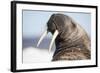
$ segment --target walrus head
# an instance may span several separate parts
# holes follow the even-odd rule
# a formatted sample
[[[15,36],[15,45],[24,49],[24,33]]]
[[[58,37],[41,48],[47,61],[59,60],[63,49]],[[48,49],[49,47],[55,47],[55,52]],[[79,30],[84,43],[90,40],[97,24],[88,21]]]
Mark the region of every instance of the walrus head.
[[[71,18],[70,17],[63,14],[52,14],[48,22],[47,23],[47,29],[43,34],[40,39],[37,45],[38,47],[40,43],[47,34],[49,32],[51,32],[53,34],[53,38],[52,39],[49,47],[49,51],[50,51],[55,40],[56,48],[60,46],[59,45],[61,42],[67,40],[65,39],[69,37],[68,36],[72,31],[73,33],[74,29],[76,26],[73,22]]]
[[[38,46],[43,39],[47,34],[49,32],[51,32],[53,36],[53,37],[50,44],[49,48],[49,52],[50,51],[55,40],[55,45],[56,47],[55,52],[53,56],[53,60],[51,61],[62,60],[71,60],[71,59],[73,60],[78,59],[76,60],[83,59],[90,59],[90,39],[84,29],[70,17],[66,15],[62,14],[55,14],[51,15],[51,16],[48,22],[47,23],[47,29],[43,34],[40,39],[37,45]]]

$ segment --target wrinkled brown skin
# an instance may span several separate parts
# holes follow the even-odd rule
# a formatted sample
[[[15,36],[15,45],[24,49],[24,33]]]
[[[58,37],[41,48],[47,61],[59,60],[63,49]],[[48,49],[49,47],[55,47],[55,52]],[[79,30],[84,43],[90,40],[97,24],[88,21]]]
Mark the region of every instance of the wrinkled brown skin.
[[[55,42],[56,47],[55,52],[53,56],[53,57],[52,61],[67,60],[80,60],[91,59],[91,50],[90,45],[91,47],[90,41],[91,43],[90,39],[84,29],[70,17],[66,15],[62,14],[53,14],[50,18],[47,24],[48,30],[50,32],[53,34],[56,29],[58,30],[59,34],[56,39]]]

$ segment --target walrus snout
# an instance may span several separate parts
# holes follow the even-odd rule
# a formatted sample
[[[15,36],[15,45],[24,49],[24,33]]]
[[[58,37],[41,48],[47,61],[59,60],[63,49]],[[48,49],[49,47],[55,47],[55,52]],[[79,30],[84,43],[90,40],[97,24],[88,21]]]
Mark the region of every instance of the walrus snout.
[[[56,24],[53,22],[55,21],[49,20],[47,24],[47,31],[51,32],[53,34],[57,28],[56,29]]]
[[[58,30],[59,32],[59,33],[63,31],[65,28],[65,22],[66,18],[65,20],[66,16],[63,14],[52,14],[50,18],[47,23],[47,25],[48,31],[52,33],[56,31],[54,30]],[[66,29],[67,29],[67,28],[66,27]]]

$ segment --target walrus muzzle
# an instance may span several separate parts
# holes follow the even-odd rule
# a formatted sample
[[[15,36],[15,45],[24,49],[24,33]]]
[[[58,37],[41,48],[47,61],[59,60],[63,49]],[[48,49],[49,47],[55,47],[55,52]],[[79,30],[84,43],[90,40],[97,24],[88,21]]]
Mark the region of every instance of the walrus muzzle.
[[[53,36],[49,47],[49,51],[50,51],[54,42],[55,42],[56,48],[55,52],[53,56],[53,61],[62,60],[79,60],[86,59],[90,59],[91,55],[90,54],[90,39],[84,29],[70,17],[66,15],[62,14],[52,14],[48,22],[47,23],[47,31],[46,29],[38,42],[37,46],[39,46],[39,45],[44,38],[48,33],[49,32],[51,32]]]

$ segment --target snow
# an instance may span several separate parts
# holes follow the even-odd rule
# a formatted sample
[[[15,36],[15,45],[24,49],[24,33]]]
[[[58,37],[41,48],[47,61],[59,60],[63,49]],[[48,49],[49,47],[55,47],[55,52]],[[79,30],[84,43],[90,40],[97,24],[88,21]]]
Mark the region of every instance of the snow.
[[[27,47],[29,48],[25,48],[23,51],[23,63],[40,63],[47,62],[51,62],[53,54],[53,52],[49,52],[48,50],[36,48],[32,47]]]

